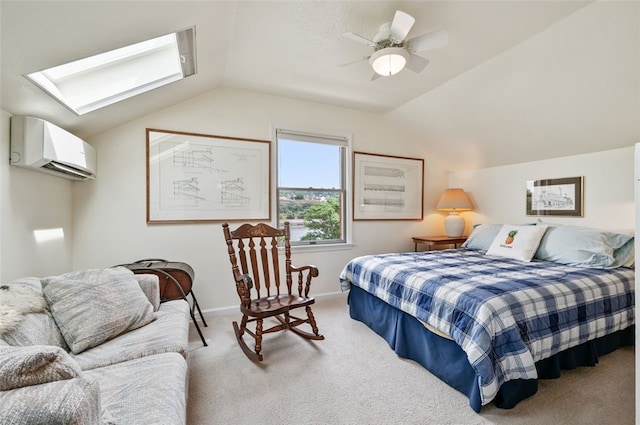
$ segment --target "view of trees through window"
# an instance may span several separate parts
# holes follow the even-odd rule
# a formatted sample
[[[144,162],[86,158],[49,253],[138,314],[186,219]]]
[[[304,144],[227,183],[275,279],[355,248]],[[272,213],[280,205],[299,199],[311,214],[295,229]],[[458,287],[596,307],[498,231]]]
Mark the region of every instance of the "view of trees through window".
[[[289,189],[281,189],[279,193],[279,218],[281,222],[287,221],[291,222],[292,241],[337,240],[341,238],[341,222],[340,218],[341,204],[340,191],[328,191]]]

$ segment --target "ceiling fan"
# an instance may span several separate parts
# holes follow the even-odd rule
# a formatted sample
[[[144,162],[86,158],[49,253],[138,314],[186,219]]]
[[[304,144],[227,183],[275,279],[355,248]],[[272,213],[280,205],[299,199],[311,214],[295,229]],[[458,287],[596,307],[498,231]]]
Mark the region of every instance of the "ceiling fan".
[[[355,41],[366,44],[375,49],[372,55],[343,65],[347,65],[367,59],[375,72],[372,78],[374,80],[382,76],[390,76],[399,72],[405,67],[417,73],[421,72],[428,65],[429,60],[414,53],[443,47],[448,44],[448,33],[445,29],[414,37],[407,40],[407,36],[416,20],[404,11],[396,10],[392,23],[386,22],[380,26],[378,32],[372,40],[351,32],[344,33],[345,36]]]

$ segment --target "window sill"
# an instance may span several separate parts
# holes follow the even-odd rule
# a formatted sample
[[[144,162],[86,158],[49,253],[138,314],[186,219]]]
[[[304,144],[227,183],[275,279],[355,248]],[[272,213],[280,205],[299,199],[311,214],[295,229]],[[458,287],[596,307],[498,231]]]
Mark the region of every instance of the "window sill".
[[[291,246],[291,252],[324,252],[333,251],[350,250],[354,247],[353,243],[341,243],[337,244],[325,244],[307,245],[303,245]],[[278,247],[279,251],[283,251],[285,247]]]

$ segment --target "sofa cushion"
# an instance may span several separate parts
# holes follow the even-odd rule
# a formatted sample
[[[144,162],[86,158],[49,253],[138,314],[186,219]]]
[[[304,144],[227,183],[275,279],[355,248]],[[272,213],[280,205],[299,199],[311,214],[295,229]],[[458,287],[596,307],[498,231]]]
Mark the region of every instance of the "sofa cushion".
[[[0,391],[4,391],[56,381],[80,377],[82,372],[78,363],[59,347],[34,345],[26,347],[14,347],[8,346],[0,347]]]
[[[177,353],[166,353],[145,357],[84,372],[87,379],[94,379],[100,382],[102,404],[111,414],[116,424],[128,424],[145,425],[158,424],[169,425],[186,424],[186,396],[187,366],[186,359]]]
[[[0,424],[57,425],[97,425],[103,423],[101,419],[100,396],[100,389],[98,383],[79,378],[52,382],[34,386],[20,388],[9,391],[0,391]]]
[[[189,326],[189,304],[182,299],[162,303],[159,310],[156,314],[157,319],[151,323],[134,331],[126,333],[80,353],[71,355],[80,365],[83,370],[88,370],[142,357],[167,352],[175,352],[185,356],[188,348]]]
[[[93,269],[73,272],[43,279],[43,292],[53,316],[69,348],[76,354],[133,329],[146,325],[155,319],[152,305],[143,292],[131,271],[123,267],[104,269]]]

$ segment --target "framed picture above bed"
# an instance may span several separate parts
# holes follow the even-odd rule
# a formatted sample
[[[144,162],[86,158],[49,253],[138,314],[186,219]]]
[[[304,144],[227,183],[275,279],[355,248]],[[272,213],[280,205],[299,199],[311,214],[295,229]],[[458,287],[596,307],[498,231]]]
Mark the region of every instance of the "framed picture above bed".
[[[566,216],[583,217],[583,176],[575,177],[535,180],[527,181],[526,204],[526,214],[536,216]]]
[[[423,159],[358,152],[354,152],[353,159],[353,220],[423,220],[423,183],[424,163]]]

